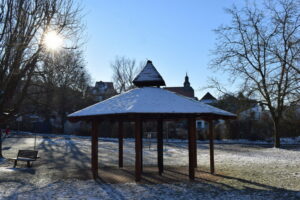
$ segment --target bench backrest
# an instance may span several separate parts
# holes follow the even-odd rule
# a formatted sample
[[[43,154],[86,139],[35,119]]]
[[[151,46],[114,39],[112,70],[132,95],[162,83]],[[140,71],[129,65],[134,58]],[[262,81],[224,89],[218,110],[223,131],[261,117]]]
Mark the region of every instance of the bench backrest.
[[[18,151],[18,155],[17,157],[29,158],[33,159],[37,159],[37,157],[38,151],[32,150],[20,150]]]

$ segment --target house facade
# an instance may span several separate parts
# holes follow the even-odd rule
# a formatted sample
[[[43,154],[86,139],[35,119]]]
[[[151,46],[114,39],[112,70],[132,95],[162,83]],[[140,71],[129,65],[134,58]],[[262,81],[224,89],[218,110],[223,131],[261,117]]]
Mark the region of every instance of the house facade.
[[[102,101],[113,96],[117,94],[116,90],[115,90],[112,82],[107,82],[99,81],[97,82],[96,82],[94,87],[89,87],[87,90],[87,95],[91,96],[95,101]]]

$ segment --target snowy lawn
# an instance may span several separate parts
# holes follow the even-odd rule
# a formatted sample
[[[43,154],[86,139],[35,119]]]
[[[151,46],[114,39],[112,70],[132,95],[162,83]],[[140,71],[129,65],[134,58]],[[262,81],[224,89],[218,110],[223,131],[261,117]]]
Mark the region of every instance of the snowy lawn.
[[[36,141],[40,159],[34,163],[33,168],[27,170],[26,163],[19,162],[16,169],[12,169],[13,163],[9,160],[0,160],[0,199],[300,199],[300,145],[287,145],[280,149],[275,149],[268,145],[258,144],[254,145],[240,144],[215,144],[215,159],[216,175],[209,175],[209,165],[208,144],[198,143],[198,164],[196,181],[190,182],[186,180],[164,183],[163,180],[155,184],[149,184],[144,182],[137,184],[132,180],[127,183],[111,184],[101,180],[96,181],[91,180],[90,165],[90,139],[82,137],[38,137]],[[186,141],[180,142],[168,142],[164,149],[164,165],[182,168],[188,166],[188,154]],[[114,140],[99,140],[99,163],[101,168],[117,168],[118,158],[118,143]],[[6,158],[16,157],[18,149],[33,149],[34,143],[34,137],[12,137],[4,139],[3,148],[3,153]],[[157,159],[156,144],[152,142],[151,146],[145,140],[143,155],[144,165],[155,169]],[[125,168],[134,168],[134,143],[133,139],[126,139],[124,145],[124,162]]]

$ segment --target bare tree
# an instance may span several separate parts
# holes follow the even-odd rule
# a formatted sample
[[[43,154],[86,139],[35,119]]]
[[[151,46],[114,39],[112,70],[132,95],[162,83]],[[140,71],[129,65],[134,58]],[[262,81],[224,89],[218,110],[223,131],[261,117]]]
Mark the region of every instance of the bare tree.
[[[3,93],[0,103],[0,124],[15,115],[18,111],[23,101],[27,94],[27,90],[31,83],[32,78],[38,65],[41,60],[41,54],[46,51],[44,40],[46,34],[50,31],[54,31],[61,35],[65,39],[72,38],[77,33],[80,28],[80,10],[77,4],[72,0],[1,0],[0,3],[0,89]],[[9,115],[2,115],[5,111]]]
[[[77,109],[84,100],[84,95],[90,83],[90,77],[85,68],[85,64],[82,52],[79,50],[70,49],[61,51],[55,57],[51,56],[46,56],[38,68],[39,74],[34,77],[35,87],[40,88],[38,91],[34,89],[28,91],[34,94],[27,97],[36,105],[40,107],[40,110],[35,108],[35,110],[39,110],[46,119],[49,119],[53,115],[59,116],[60,120],[60,126],[63,132],[67,114]]]
[[[136,62],[134,59],[130,59],[123,56],[124,57],[116,57],[115,61],[111,64],[111,67],[113,71],[113,75],[112,77],[114,84],[115,87],[118,93],[120,93],[128,90],[133,88],[134,86],[132,82],[141,68],[136,66]]]
[[[18,112],[26,96],[36,69],[41,59],[41,54],[46,51],[44,38],[48,32],[53,31],[65,38],[70,40],[70,44],[78,39],[71,37],[75,35],[81,30],[80,17],[80,9],[76,3],[72,0],[0,0],[0,91],[2,94],[0,100],[0,124],[1,126],[8,120],[14,117]]]
[[[212,67],[229,72],[232,76],[243,82],[244,90],[250,94],[255,96],[269,108],[274,124],[274,147],[280,147],[280,141],[279,130],[284,110],[292,102],[297,101],[297,91],[299,91],[299,73],[296,73],[300,50],[299,46],[300,32],[300,12],[299,1],[285,0],[275,2],[269,1],[264,4],[259,8],[254,5],[248,5],[240,9],[234,7],[226,10],[232,16],[232,21],[230,25],[222,26],[215,30],[218,40],[215,49],[213,53],[215,56],[212,62]]]

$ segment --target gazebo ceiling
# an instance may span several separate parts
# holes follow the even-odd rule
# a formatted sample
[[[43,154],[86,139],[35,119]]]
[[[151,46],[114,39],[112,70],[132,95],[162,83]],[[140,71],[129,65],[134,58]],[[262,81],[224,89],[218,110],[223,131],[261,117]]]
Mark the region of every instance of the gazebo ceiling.
[[[130,90],[124,93],[120,94],[98,103],[73,113],[68,116],[71,119],[82,118],[96,116],[118,115],[123,114],[149,114],[182,115],[208,116],[209,115],[214,116],[215,119],[220,118],[234,118],[237,116],[231,113],[214,107],[200,102],[193,99],[182,96],[164,89],[153,87],[144,87]]]
[[[133,81],[134,85],[138,87],[151,86],[164,86],[166,85],[165,82],[162,77],[153,65],[152,62],[153,61],[148,60],[146,65],[142,70],[136,77]]]

